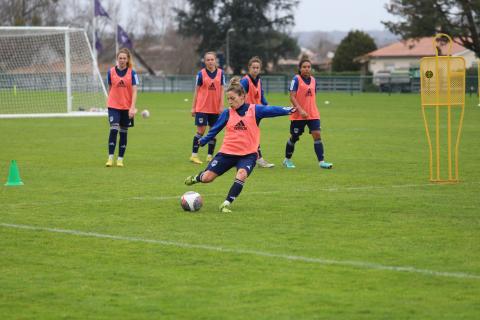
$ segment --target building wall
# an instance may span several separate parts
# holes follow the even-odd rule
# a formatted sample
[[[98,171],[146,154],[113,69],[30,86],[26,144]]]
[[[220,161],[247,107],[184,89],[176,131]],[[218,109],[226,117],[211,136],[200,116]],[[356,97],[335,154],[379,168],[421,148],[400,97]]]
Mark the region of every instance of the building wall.
[[[407,70],[412,67],[419,67],[419,59],[415,57],[411,58],[412,57],[401,58],[403,57],[391,58],[378,58],[372,57],[369,63],[369,71],[375,74],[379,71]]]
[[[475,53],[472,51],[468,50],[461,53],[457,55],[460,56],[464,57],[466,63],[466,67],[467,69],[473,67],[471,66],[475,66],[477,62],[477,59]]]
[[[410,68],[418,68],[420,64],[420,57],[390,57],[386,58],[372,57],[369,62],[369,71],[375,74],[379,71],[407,70]],[[469,50],[459,53],[458,56],[464,57],[466,64],[467,69],[471,67],[476,65],[477,59],[474,52]]]

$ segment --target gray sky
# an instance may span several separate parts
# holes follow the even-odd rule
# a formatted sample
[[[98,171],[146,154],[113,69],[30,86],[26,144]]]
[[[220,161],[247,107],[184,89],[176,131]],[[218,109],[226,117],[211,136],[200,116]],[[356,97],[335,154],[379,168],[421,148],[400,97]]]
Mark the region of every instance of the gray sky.
[[[331,31],[335,30],[344,31],[348,31],[353,29],[366,30],[383,30],[384,28],[380,21],[385,20],[394,20],[384,7],[388,0],[300,0],[300,3],[296,10],[294,31]]]

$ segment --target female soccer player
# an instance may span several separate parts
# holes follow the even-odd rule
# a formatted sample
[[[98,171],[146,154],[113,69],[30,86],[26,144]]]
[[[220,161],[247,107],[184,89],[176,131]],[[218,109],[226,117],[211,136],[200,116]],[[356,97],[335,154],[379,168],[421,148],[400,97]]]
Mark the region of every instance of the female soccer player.
[[[205,67],[197,73],[196,84],[191,113],[195,119],[195,123],[197,130],[193,139],[192,154],[189,160],[196,164],[202,164],[202,162],[198,157],[198,151],[199,147],[198,140],[204,135],[207,125],[212,127],[217,120],[219,115],[223,109],[224,90],[225,80],[223,70],[217,68],[216,55],[214,52],[207,52],[204,56]],[[211,161],[215,147],[216,139],[212,139],[208,145],[208,149],[207,162]]]
[[[248,74],[243,77],[240,82],[246,93],[246,103],[250,104],[269,105],[265,97],[263,88],[261,80],[259,75],[261,71],[262,63],[261,59],[257,56],[253,56],[249,61],[248,66]],[[274,167],[274,164],[268,162],[263,158],[261,150],[259,145],[258,152],[258,158],[256,162],[259,167],[268,168]]]
[[[303,133],[307,125],[314,141],[314,148],[319,164],[320,168],[331,169],[334,164],[324,161],[324,149],[320,133],[321,128],[320,123],[320,116],[316,102],[316,83],[315,78],[311,76],[311,61],[307,58],[302,58],[299,64],[299,75],[295,76],[291,83],[290,90],[290,99],[294,107],[296,107],[299,112],[290,116],[291,123],[290,128],[290,132],[291,136],[286,145],[285,158],[282,164],[287,168],[296,168],[291,159],[294,152],[294,148],[295,144]]]
[[[258,124],[262,118],[279,116],[292,114],[297,109],[290,107],[284,107],[264,106],[245,103],[245,92],[238,77],[233,77],[227,89],[227,100],[230,108],[222,112],[218,120],[205,137],[199,139],[199,144],[204,145],[213,139],[225,126],[226,128],[223,143],[219,151],[208,165],[205,170],[194,176],[187,177],[185,181],[185,185],[192,185],[196,183],[208,183],[213,181],[218,177],[233,167],[236,167],[237,171],[234,182],[228,193],[225,201],[221,204],[219,208],[221,212],[226,213],[231,212],[230,205],[239,195],[247,178],[251,173],[256,164],[258,146],[260,139],[260,132]]]
[[[108,143],[108,149],[109,155],[106,164],[107,168],[113,166],[114,153],[116,146],[118,132],[120,136],[118,156],[116,164],[119,168],[124,166],[123,159],[126,150],[128,127],[134,127],[134,116],[137,111],[136,107],[138,76],[133,68],[133,63],[130,51],[125,48],[121,48],[117,54],[117,64],[108,71],[107,76],[107,81],[109,85],[109,91],[107,104],[110,127]]]

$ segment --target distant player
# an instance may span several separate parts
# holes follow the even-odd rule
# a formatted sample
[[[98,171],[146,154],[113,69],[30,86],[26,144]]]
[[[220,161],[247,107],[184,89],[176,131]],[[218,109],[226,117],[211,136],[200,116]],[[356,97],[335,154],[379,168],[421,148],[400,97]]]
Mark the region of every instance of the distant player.
[[[226,213],[231,212],[230,205],[239,195],[247,178],[252,172],[256,164],[258,147],[260,139],[260,131],[258,124],[262,118],[288,115],[295,112],[295,108],[289,107],[284,107],[264,106],[245,103],[245,92],[238,77],[234,77],[230,81],[229,87],[227,89],[227,100],[230,108],[222,112],[218,120],[205,137],[199,139],[199,144],[203,146],[213,139],[224,128],[226,128],[222,146],[220,150],[209,164],[205,170],[194,176],[187,177],[185,181],[185,185],[192,185],[196,183],[210,183],[233,167],[236,167],[237,171],[234,182],[228,193],[226,199],[219,207],[220,211]]]
[[[248,74],[243,77],[240,82],[246,93],[246,103],[252,104],[263,105],[269,105],[265,97],[261,79],[259,75],[261,71],[262,65],[262,61],[258,56],[254,56],[249,60],[248,67]],[[259,157],[256,162],[259,167],[268,168],[274,167],[274,164],[268,162],[263,158],[261,150],[259,145],[258,152]]]
[[[217,120],[219,115],[223,111],[225,77],[222,69],[217,68],[216,55],[214,52],[207,52],[204,56],[205,67],[197,73],[196,84],[191,113],[195,119],[195,123],[197,130],[193,139],[192,154],[189,160],[196,164],[203,164],[198,155],[199,146],[198,141],[204,134],[207,126],[212,127]],[[212,160],[216,143],[216,139],[212,139],[208,144],[208,149],[207,162]]]
[[[109,87],[109,91],[107,104],[110,129],[108,144],[108,149],[109,155],[106,164],[107,168],[113,166],[113,162],[117,139],[117,135],[119,132],[119,150],[116,164],[119,168],[124,166],[123,160],[126,149],[128,128],[134,126],[134,116],[137,111],[136,106],[138,78],[136,71],[132,69],[133,63],[130,51],[125,48],[121,48],[116,55],[117,61],[116,66],[111,68],[107,74],[107,80]]]
[[[302,58],[299,64],[299,74],[294,77],[291,83],[290,90],[290,99],[294,107],[297,107],[297,112],[289,117],[291,118],[290,132],[291,136],[286,145],[285,158],[282,164],[287,168],[296,168],[291,159],[294,152],[294,148],[295,144],[303,133],[306,125],[308,126],[310,134],[312,135],[314,143],[314,148],[319,164],[320,168],[331,169],[334,164],[324,161],[324,147],[321,138],[320,132],[321,128],[320,123],[320,116],[316,102],[316,82],[315,78],[311,76],[311,61],[307,58]]]

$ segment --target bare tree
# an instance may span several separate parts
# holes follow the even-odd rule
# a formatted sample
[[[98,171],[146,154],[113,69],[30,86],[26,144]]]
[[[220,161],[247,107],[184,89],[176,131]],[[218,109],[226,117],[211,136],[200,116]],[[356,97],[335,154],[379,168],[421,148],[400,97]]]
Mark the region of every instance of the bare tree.
[[[0,17],[2,25],[11,26],[18,26],[31,25],[35,26],[48,25],[52,25],[56,24],[56,15],[54,14],[56,5],[58,0],[5,0],[0,2]]]

